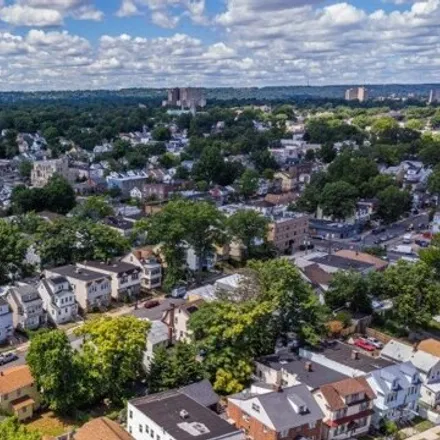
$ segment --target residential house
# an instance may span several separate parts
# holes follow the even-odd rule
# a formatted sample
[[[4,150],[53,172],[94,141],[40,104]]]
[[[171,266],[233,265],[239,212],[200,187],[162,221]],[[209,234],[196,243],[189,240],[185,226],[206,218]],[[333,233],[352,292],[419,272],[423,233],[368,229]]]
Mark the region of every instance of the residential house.
[[[160,347],[166,348],[171,342],[170,331],[169,327],[161,321],[155,320],[151,322],[151,327],[148,332],[146,342],[146,348],[143,355],[143,365],[146,371],[148,371],[154,359],[154,352]]]
[[[145,183],[142,188],[142,198],[149,200],[157,200],[161,201],[163,200],[167,200],[172,192],[176,191],[176,186],[171,184],[161,183]]]
[[[94,272],[98,272],[111,277],[111,292],[112,298],[118,301],[128,297],[135,297],[139,295],[140,291],[140,287],[141,269],[133,264],[118,260],[105,262],[95,261],[88,260],[88,261],[77,263],[77,267],[88,269]]]
[[[365,262],[365,263],[374,265],[374,269],[377,271],[384,271],[388,267],[388,263],[382,259],[366,253],[347,249],[338,250],[334,255],[345,258],[351,260],[361,262]]]
[[[359,229],[357,225],[340,222],[337,222],[329,220],[310,219],[310,231],[311,235],[319,236],[329,240],[334,239],[341,239],[352,238],[357,234]]]
[[[63,324],[75,320],[78,314],[78,304],[75,297],[75,294],[68,280],[62,276],[51,276],[41,280],[37,287],[39,294],[43,301],[44,308],[50,321],[57,325]]]
[[[435,410],[440,403],[440,357],[431,354],[418,349],[418,345],[411,346],[395,340],[391,340],[386,344],[381,352],[381,357],[398,363],[410,361],[418,371],[422,381],[420,402]]]
[[[39,408],[39,403],[40,399],[35,382],[27,365],[23,365],[8,368],[0,372],[0,408],[3,413],[10,413],[17,417],[20,421],[32,418],[34,411]]]
[[[110,305],[111,299],[111,277],[102,273],[72,265],[68,265],[62,267],[54,268],[50,270],[46,270],[46,277],[64,277],[68,282],[74,293],[76,300],[83,311],[90,312],[96,309],[106,308]]]
[[[172,335],[172,340],[188,342],[191,340],[191,332],[188,327],[188,323],[191,316],[194,312],[198,311],[201,306],[205,303],[203,299],[199,299],[176,307],[172,303],[169,309],[164,312],[162,320],[168,327]]]
[[[126,238],[130,237],[134,232],[135,222],[131,220],[128,220],[119,216],[108,216],[102,220],[103,223],[112,229],[116,231],[121,235]]]
[[[244,434],[209,408],[213,406],[213,395],[212,388],[205,385],[207,381],[202,381],[201,383],[175,390],[149,395],[128,401],[127,406],[127,431],[137,440],[144,440],[148,438],[159,440],[199,440],[245,440]]]
[[[376,396],[365,377],[359,377],[355,378],[347,378],[340,381],[323,385],[314,393],[314,397],[324,414],[322,440],[331,440],[335,439],[342,440],[354,438],[367,434],[370,428],[373,412],[373,404]]]
[[[325,304],[325,293],[329,288],[329,286],[333,278],[333,274],[328,272],[322,269],[318,264],[314,263],[300,267],[300,272],[305,281],[311,284],[317,294],[321,304]]]
[[[288,440],[294,440],[300,438],[315,440],[321,439],[323,413],[306,386],[302,384],[287,388],[280,388],[274,391],[258,389],[254,387],[228,398],[227,414],[229,419],[233,420],[235,426],[246,434],[246,438],[253,440],[267,440],[271,439]]]
[[[21,330],[35,330],[46,323],[46,314],[43,307],[43,302],[39,294],[36,286],[22,283],[16,286],[12,286],[7,289],[4,297],[8,302],[12,310],[14,327]]]
[[[185,254],[186,264],[189,269],[194,272],[200,270],[211,270],[215,265],[217,261],[217,254],[214,252],[208,252],[204,257],[200,258],[196,253],[193,247],[187,247]]]
[[[6,342],[13,334],[14,329],[13,324],[13,314],[9,305],[4,298],[0,298],[0,343]]]
[[[116,422],[106,417],[99,417],[91,420],[73,432],[71,437],[64,440],[133,440],[133,437]]]
[[[420,393],[422,381],[419,373],[414,365],[410,361],[399,364],[389,366],[380,370],[373,371],[368,375],[367,380],[377,396],[374,405],[374,413],[372,423],[377,427],[384,418],[389,420],[403,422],[413,419],[418,413],[418,401],[420,397]]]
[[[54,175],[60,175],[66,179],[70,179],[70,175],[67,158],[64,157],[59,159],[37,161],[33,163],[33,168],[31,172],[31,182],[32,186],[41,188],[45,186]]]
[[[303,348],[299,348],[299,354],[301,358],[309,360],[314,364],[318,364],[326,366],[350,377],[366,376],[375,371],[379,371],[395,364],[388,360],[361,353],[354,347],[348,344],[338,341],[324,343],[321,347],[315,349]]]
[[[304,358],[293,352],[289,348],[285,348],[275,353],[270,355],[260,357],[255,360],[255,375],[258,380],[268,385],[275,386],[289,387],[304,383],[310,391],[314,391],[323,385],[335,382],[345,379],[347,375],[323,365],[316,363]]]
[[[161,288],[162,282],[162,266],[149,249],[137,249],[132,252],[123,258],[122,261],[135,265],[141,269],[140,278],[141,276],[141,288],[149,290]]]
[[[283,192],[290,192],[296,189],[296,179],[287,171],[280,171],[276,173],[275,172],[274,178],[277,179],[281,180],[281,188]]]
[[[270,219],[268,237],[268,241],[272,243],[277,249],[280,254],[289,254],[299,249],[299,247],[305,243],[309,228],[309,216],[305,214],[292,213],[288,212],[284,212],[281,216],[274,216]]]
[[[141,171],[139,172],[129,171],[126,173],[120,173],[112,172],[106,177],[108,188],[110,189],[114,188],[118,188],[124,196],[129,196],[132,189],[136,187],[139,188],[148,180],[148,176],[145,172]]]
[[[141,190],[137,187],[134,187],[130,192],[130,197],[131,199],[142,200],[143,196],[143,194]]]

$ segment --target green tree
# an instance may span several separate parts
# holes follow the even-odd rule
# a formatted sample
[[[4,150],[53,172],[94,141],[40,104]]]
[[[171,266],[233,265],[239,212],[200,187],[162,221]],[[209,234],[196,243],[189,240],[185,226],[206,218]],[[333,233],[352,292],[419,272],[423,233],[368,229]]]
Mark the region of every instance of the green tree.
[[[79,393],[81,388],[78,367],[74,360],[74,354],[69,340],[64,332],[59,330],[54,330],[39,333],[32,337],[26,360],[42,396],[44,403],[52,410],[59,413],[68,413],[74,410],[78,406],[80,399]]]
[[[3,440],[41,440],[41,433],[33,431],[29,431],[24,425],[19,423],[17,419],[12,417],[8,417],[0,422],[0,438]]]
[[[393,130],[397,130],[399,127],[398,123],[394,118],[386,116],[387,117],[381,117],[376,119],[373,123],[371,127],[371,132],[379,137],[383,136],[387,133],[391,132]]]
[[[45,195],[47,209],[54,212],[62,214],[66,214],[75,207],[76,203],[75,193],[72,187],[66,179],[59,175],[55,175],[50,179],[48,183],[44,188],[44,197]]]
[[[406,127],[411,129],[420,131],[421,129],[422,131],[425,126],[425,122],[423,120],[417,119],[410,119],[405,123]]]
[[[254,254],[254,250],[256,246],[256,242],[266,241],[268,230],[268,222],[265,217],[253,210],[241,210],[238,211],[227,219],[227,227],[230,236],[239,241],[245,246],[248,257],[252,258]]]
[[[158,126],[160,127],[155,128],[152,133],[152,136],[155,141],[159,141],[164,142],[169,141],[171,138],[171,134],[170,130],[166,127],[162,126]]]
[[[113,208],[111,206],[104,197],[100,196],[90,196],[85,199],[84,202],[76,206],[73,213],[75,216],[84,219],[90,219],[95,221],[110,216],[114,214]]]
[[[220,177],[224,169],[225,165],[223,156],[220,149],[216,146],[212,145],[207,147],[203,150],[199,159],[194,166],[192,173],[194,178],[197,180],[204,180],[210,184],[214,182],[218,183]]]
[[[319,205],[321,197],[322,192],[325,186],[328,182],[328,178],[327,174],[323,172],[319,172],[312,175],[310,182],[306,187],[296,204],[297,209],[300,211],[304,211],[310,213],[314,213],[317,209]]]
[[[439,195],[440,193],[440,166],[436,166],[433,171],[433,173],[429,176],[428,181],[428,190],[433,194]]]
[[[337,152],[332,143],[327,142],[322,145],[319,150],[318,155],[324,163],[328,164],[332,162],[336,157],[337,156]]]
[[[27,160],[24,160],[20,162],[19,166],[19,170],[20,176],[24,179],[30,180],[31,174],[33,168],[33,164],[31,161]]]
[[[410,210],[412,197],[409,192],[401,190],[395,186],[391,186],[377,193],[378,202],[379,201],[377,213],[379,217],[383,219],[387,223],[393,222],[399,219],[401,215]]]
[[[179,342],[172,348],[168,350],[162,347],[154,351],[154,358],[148,374],[148,384],[150,393],[159,392],[182,387],[199,381],[204,378],[204,374],[202,364],[196,359],[197,351],[195,345]]]
[[[258,173],[254,170],[246,169],[242,175],[239,181],[240,194],[244,196],[246,199],[256,194],[258,187],[259,181],[259,177]]]
[[[326,184],[322,192],[320,199],[320,205],[323,211],[324,215],[337,219],[344,220],[348,217],[354,214],[356,206],[356,201],[359,194],[355,186],[343,181],[339,181]]]
[[[4,220],[0,220],[0,284],[3,284],[16,278],[25,268],[24,260],[30,243],[27,239],[23,237],[17,224],[11,223]]]
[[[353,312],[371,313],[372,309],[371,299],[367,279],[360,274],[355,272],[337,272],[333,277],[328,290],[325,294],[325,299],[326,305],[332,309],[346,307]]]
[[[86,322],[83,326],[76,330],[76,335],[84,337],[83,350],[84,361],[95,374],[96,382],[95,386],[102,396],[107,396],[114,402],[120,402],[124,395],[127,384],[137,379],[142,371],[143,352],[145,348],[145,344],[150,325],[147,321],[143,321],[133,316],[123,316],[116,318],[104,317]]]

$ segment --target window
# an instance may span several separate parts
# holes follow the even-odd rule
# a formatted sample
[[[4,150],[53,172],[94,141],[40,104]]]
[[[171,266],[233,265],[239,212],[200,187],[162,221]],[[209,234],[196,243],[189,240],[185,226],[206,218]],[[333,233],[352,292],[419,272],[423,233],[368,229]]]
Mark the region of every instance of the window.
[[[17,392],[17,397],[20,397],[21,395],[21,389],[18,389]]]
[[[140,423],[139,428],[139,432],[142,433],[143,431],[143,427]]]
[[[3,398],[4,398],[5,401],[7,401],[9,396],[7,395],[9,394],[4,394]]]
[[[364,402],[360,404],[360,411],[363,411],[369,408],[369,402]]]
[[[310,422],[309,425],[309,429],[312,429],[316,427],[316,422]]]
[[[132,434],[132,428],[133,427],[129,426],[129,433]]]
[[[156,435],[156,440],[161,440],[161,437],[158,435]]]
[[[252,404],[252,409],[257,412],[260,412],[260,406],[255,403]]]
[[[154,438],[154,432],[151,428],[150,435],[151,436],[149,437]]]
[[[145,426],[145,431],[148,435],[149,431],[149,428],[146,424]]]
[[[133,413],[131,409],[129,412],[129,418],[132,419],[133,417]]]

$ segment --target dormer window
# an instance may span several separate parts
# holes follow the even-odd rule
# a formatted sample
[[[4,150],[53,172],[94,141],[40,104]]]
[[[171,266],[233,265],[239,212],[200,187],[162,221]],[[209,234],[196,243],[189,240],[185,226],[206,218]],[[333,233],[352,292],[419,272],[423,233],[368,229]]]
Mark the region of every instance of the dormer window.
[[[414,374],[412,380],[413,383],[417,383],[418,381],[418,375],[416,374]]]
[[[252,410],[253,410],[259,413],[260,411],[260,406],[255,403],[252,403]]]
[[[392,384],[392,388],[395,389],[397,389],[399,384],[398,381],[398,379],[394,379]]]

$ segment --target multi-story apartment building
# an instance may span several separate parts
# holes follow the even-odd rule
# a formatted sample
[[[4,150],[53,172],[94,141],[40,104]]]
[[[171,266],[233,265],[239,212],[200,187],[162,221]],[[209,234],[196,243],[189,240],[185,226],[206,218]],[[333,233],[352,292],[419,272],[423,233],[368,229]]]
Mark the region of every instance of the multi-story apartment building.
[[[88,312],[97,309],[107,308],[110,304],[111,300],[111,277],[98,272],[72,265],[68,265],[46,271],[46,277],[59,276],[66,278],[70,285],[74,293],[76,300],[83,311]]]
[[[106,177],[108,188],[110,189],[114,188],[118,188],[124,196],[129,196],[131,191],[135,188],[142,188],[145,183],[147,182],[148,176],[145,172],[141,172],[137,173],[133,172],[128,172],[127,174],[112,172]]]
[[[34,410],[39,409],[39,396],[35,382],[27,365],[12,367],[0,372],[0,409],[4,412],[13,414],[21,421],[32,417]]]
[[[12,310],[13,316],[13,323],[14,327],[23,330],[34,330],[46,323],[46,313],[43,307],[43,302],[35,285],[21,284],[21,285],[13,286],[7,289],[5,296]]]
[[[356,378],[348,378],[337,382],[324,385],[319,388],[314,394],[316,400],[321,409],[324,413],[323,430],[322,436],[323,440],[344,440],[368,433],[370,427],[373,410],[373,403],[376,396],[367,381],[363,376]]]
[[[133,251],[122,259],[122,261],[135,265],[141,269],[140,278],[141,276],[141,288],[148,290],[160,288],[162,283],[162,267],[156,258],[152,256],[151,252],[147,250],[139,249]]]
[[[322,422],[324,414],[314,399],[312,394],[305,385],[301,384],[292,387],[265,392],[260,389],[258,391],[252,388],[243,392],[229,397],[227,409],[228,418],[232,420],[237,428],[245,432],[246,438],[253,440],[294,440],[300,438],[315,440],[321,440]]]
[[[358,100],[359,102],[363,102],[367,100],[368,98],[368,93],[366,88],[364,87],[354,87],[356,88],[351,88],[346,90],[345,95],[345,100],[349,101]]]
[[[67,279],[61,276],[50,276],[52,277],[42,279],[38,286],[38,291],[43,301],[44,307],[47,313],[48,318],[56,325],[63,324],[75,320],[78,314],[78,305],[76,301],[74,292]]]
[[[13,333],[13,315],[9,305],[4,298],[0,298],[0,343],[7,341],[9,337],[11,337]]]
[[[183,108],[200,107],[206,107],[206,101],[203,90],[199,88],[188,87],[186,88],[173,88],[168,90],[168,99],[165,101],[163,101],[163,106],[179,106]]]
[[[395,421],[407,421],[412,419],[418,414],[418,401],[420,397],[420,393],[422,381],[420,375],[414,365],[410,362],[405,362],[400,364],[387,367],[383,369],[371,372],[367,377],[368,382],[375,393],[377,397],[374,406],[374,413],[372,423],[377,427],[383,418]]]
[[[69,179],[70,176],[67,158],[62,158],[58,159],[38,161],[34,162],[32,171],[31,172],[31,182],[32,186],[37,187],[44,187],[55,174],[59,175],[67,179]]]
[[[307,214],[285,213],[281,216],[275,216],[270,219],[268,237],[268,241],[273,243],[280,254],[291,253],[299,248],[300,246],[305,244],[309,226],[309,218]]]
[[[244,440],[244,434],[213,411],[209,409],[211,402],[205,401],[205,392],[193,391],[193,387],[189,386],[179,390],[173,390],[158,394],[149,395],[129,401],[127,405],[127,431],[137,440],[153,439],[158,440],[215,440]]]
[[[106,275],[111,277],[111,294],[114,299],[118,301],[122,300],[128,297],[135,297],[139,295],[140,289],[141,269],[133,264],[122,261],[111,261],[107,262],[91,261],[86,261],[81,263],[77,263],[77,267],[86,269]]]

